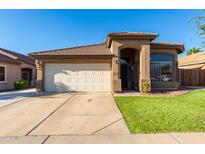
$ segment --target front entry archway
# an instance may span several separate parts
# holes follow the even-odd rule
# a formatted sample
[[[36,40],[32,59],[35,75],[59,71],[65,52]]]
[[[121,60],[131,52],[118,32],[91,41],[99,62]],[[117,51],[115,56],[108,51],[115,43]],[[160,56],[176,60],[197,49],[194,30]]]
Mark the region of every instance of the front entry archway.
[[[139,90],[139,56],[139,51],[135,50],[137,49],[130,48],[120,49],[120,72],[121,84],[122,90]]]

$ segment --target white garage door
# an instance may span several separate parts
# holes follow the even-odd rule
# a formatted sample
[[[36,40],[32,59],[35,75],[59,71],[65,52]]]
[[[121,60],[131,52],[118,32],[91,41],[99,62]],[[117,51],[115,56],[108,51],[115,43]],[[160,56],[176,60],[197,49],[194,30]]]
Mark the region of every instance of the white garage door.
[[[53,63],[51,64],[45,64],[45,91],[63,92],[68,91],[110,91],[111,89],[111,81],[110,64],[105,64],[107,63],[101,64],[73,64]]]

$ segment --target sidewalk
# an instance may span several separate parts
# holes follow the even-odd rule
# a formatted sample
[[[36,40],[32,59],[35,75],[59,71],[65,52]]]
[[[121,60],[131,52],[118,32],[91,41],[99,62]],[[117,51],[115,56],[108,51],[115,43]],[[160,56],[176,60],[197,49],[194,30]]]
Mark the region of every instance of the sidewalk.
[[[164,133],[160,134],[134,134],[106,135],[74,135],[52,136],[28,136],[4,137],[0,137],[0,144],[53,144],[205,144],[205,133]]]

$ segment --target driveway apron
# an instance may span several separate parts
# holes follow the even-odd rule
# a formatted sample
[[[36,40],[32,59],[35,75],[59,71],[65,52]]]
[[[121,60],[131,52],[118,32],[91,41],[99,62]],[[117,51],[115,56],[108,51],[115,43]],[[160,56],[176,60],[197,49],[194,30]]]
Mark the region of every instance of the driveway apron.
[[[117,134],[128,134],[129,131],[116,104],[113,97],[112,97],[111,93],[107,92],[97,92],[93,93],[81,93],[76,94],[44,122],[31,132],[29,135],[64,135],[73,134],[71,135],[78,134]]]
[[[70,100],[68,99],[74,95],[70,94],[56,94],[54,95],[50,95],[35,97],[28,98],[16,103],[3,107],[0,108],[0,136],[22,136],[26,135],[50,114],[57,108],[68,100]]]

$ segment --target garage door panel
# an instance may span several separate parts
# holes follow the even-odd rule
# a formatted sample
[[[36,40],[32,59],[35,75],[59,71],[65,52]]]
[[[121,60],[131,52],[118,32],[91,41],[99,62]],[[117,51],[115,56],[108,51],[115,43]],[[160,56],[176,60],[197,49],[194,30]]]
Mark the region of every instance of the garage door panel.
[[[46,64],[45,67],[45,90],[48,91],[55,91],[59,92],[68,91],[110,91],[111,89],[111,81],[110,64],[98,64],[100,63],[94,64],[63,64],[57,63],[59,64],[55,64],[51,63],[53,64]]]

